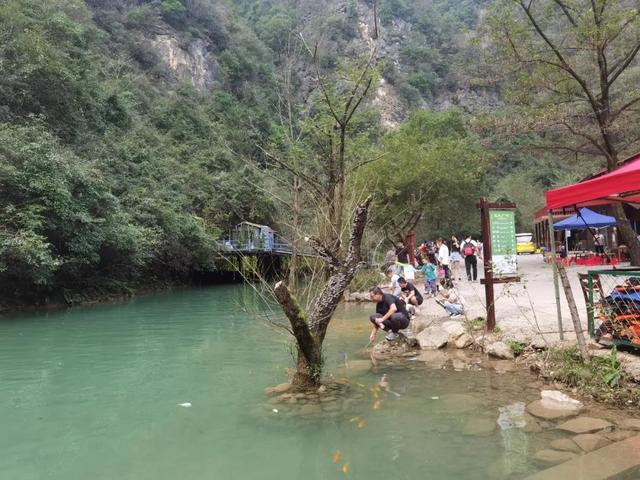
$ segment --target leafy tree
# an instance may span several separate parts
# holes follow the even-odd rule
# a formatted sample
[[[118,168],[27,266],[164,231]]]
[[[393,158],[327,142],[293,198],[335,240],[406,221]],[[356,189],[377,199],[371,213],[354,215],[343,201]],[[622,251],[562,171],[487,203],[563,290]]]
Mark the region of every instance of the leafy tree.
[[[544,135],[556,149],[578,156],[599,156],[609,171],[615,170],[625,156],[637,150],[639,141],[637,115],[640,93],[638,86],[638,53],[640,49],[640,16],[634,2],[601,0],[546,0],[542,1],[520,0],[500,0],[495,3],[489,20],[490,32],[509,79],[506,98],[531,121],[528,126]],[[629,247],[633,265],[640,265],[640,244],[627,219],[621,204],[615,204],[614,211],[622,239]]]

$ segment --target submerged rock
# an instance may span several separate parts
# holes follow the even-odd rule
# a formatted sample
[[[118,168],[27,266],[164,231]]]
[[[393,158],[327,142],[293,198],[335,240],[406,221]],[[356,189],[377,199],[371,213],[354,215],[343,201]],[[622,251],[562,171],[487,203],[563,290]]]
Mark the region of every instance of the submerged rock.
[[[550,466],[562,463],[571,460],[577,456],[577,454],[572,452],[547,449],[538,452],[534,455],[533,459],[537,462],[544,465]]]
[[[462,432],[464,435],[475,436],[486,436],[490,435],[495,431],[497,426],[496,422],[490,419],[486,418],[476,418],[468,421],[464,426]]]
[[[581,448],[572,440],[568,438],[563,438],[552,441],[550,445],[553,449],[561,451],[567,451],[577,453],[581,453]]]
[[[270,387],[265,389],[265,394],[269,396],[271,396],[281,394],[289,391],[292,387],[292,385],[288,383],[285,383],[274,386],[275,387]]]
[[[417,335],[417,339],[421,348],[424,350],[436,350],[443,347],[448,343],[449,337],[449,333],[441,327],[428,327]]]
[[[367,373],[371,370],[372,366],[371,360],[350,360],[346,362],[344,369],[347,376],[354,377],[362,375]]]
[[[599,435],[593,434],[581,434],[573,437],[573,441],[585,452],[590,452],[606,446],[612,443],[611,441]]]
[[[609,422],[601,419],[583,416],[565,422],[557,427],[558,429],[577,434],[590,433],[601,431],[606,429],[610,429],[613,425]]]

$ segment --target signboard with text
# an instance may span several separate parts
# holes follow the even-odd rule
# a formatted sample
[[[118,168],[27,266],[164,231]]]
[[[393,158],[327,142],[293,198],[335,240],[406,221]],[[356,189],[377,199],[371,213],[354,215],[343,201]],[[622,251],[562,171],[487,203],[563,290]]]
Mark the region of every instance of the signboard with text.
[[[511,276],[517,274],[516,231],[515,226],[515,210],[492,210],[489,211],[489,218],[491,237],[493,275],[497,277]]]

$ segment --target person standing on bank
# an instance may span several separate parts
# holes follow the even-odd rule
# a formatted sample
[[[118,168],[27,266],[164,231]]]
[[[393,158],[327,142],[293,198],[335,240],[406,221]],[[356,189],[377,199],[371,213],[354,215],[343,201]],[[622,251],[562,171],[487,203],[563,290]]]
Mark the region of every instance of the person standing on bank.
[[[397,245],[396,252],[397,262],[403,264],[407,264],[409,263],[408,256],[408,251],[403,242],[398,242]]]
[[[452,236],[451,241],[451,253],[450,258],[452,278],[454,280],[461,280],[460,269],[461,263],[463,259],[461,255],[461,250],[460,245],[456,236]]]
[[[595,245],[595,250],[596,254],[600,255],[604,254],[605,244],[605,237],[600,230],[599,232],[594,235]]]
[[[450,258],[449,249],[442,237],[438,237],[436,241],[438,260],[439,264],[442,266],[445,275],[444,278],[445,284],[451,279],[450,262]]]
[[[385,338],[389,341],[396,340],[398,331],[407,328],[410,322],[405,303],[399,298],[390,294],[385,294],[380,287],[375,287],[370,290],[370,297],[376,304],[376,313],[370,316],[370,320],[374,327],[369,337],[370,343],[374,342],[378,328],[388,332]]]
[[[462,254],[464,258],[467,277],[468,281],[477,281],[477,255],[479,250],[477,242],[469,235],[465,239],[462,244],[461,248]]]

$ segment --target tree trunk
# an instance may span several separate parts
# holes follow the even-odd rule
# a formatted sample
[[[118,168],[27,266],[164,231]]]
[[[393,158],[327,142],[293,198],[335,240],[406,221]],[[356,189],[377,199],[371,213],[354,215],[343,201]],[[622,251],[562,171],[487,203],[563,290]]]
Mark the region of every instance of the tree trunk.
[[[640,243],[637,238],[635,231],[632,228],[624,211],[622,204],[618,203],[614,203],[614,215],[616,219],[619,236],[623,242],[628,247],[632,266],[640,266]]]
[[[569,307],[578,345],[583,361],[587,362],[590,358],[585,339],[577,308],[565,267],[560,263],[554,262],[555,267],[558,271]]]
[[[293,235],[291,245],[292,243],[292,252],[289,265],[288,285],[295,293],[296,287],[297,264],[298,258],[298,240],[296,236],[299,230],[300,216],[300,180],[297,176],[293,176],[293,210],[292,227]]]
[[[283,282],[279,282],[275,285],[274,292],[277,300],[291,324],[291,332],[296,340],[298,352],[296,372],[291,381],[295,389],[302,390],[314,388],[320,385],[322,372],[322,346],[328,325],[346,289],[356,274],[361,261],[361,244],[367,220],[368,210],[372,199],[369,197],[357,208],[354,216],[347,255],[343,261],[338,259],[339,252],[315,239],[311,239],[311,244],[326,263],[331,275],[325,284],[315,304],[309,321],[293,295]]]

